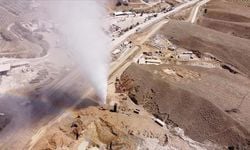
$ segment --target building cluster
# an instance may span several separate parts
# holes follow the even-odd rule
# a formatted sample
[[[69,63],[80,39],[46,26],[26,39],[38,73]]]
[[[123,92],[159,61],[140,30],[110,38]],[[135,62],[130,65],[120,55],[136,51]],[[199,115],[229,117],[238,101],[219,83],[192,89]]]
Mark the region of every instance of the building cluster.
[[[196,53],[193,52],[183,48],[178,47],[167,39],[160,35],[155,35],[148,44],[152,49],[145,51],[138,57],[134,59],[135,62],[139,64],[158,65],[163,64],[171,60],[172,59],[176,60],[180,62],[194,61],[199,60],[199,58]]]
[[[162,64],[162,62],[159,58],[155,56],[151,56],[141,55],[142,56],[138,59],[137,63],[140,64],[147,64],[158,65]]]
[[[156,13],[146,13],[148,14],[141,13],[137,14],[133,12],[115,12],[113,13],[113,17],[112,19],[116,22],[113,22],[110,26],[108,30],[110,30],[107,32],[110,32],[114,38],[117,37],[119,37],[125,33],[142,24],[147,22],[153,18],[155,18],[159,15]]]
[[[182,50],[178,50],[176,53],[176,59],[180,61],[184,61],[197,60],[198,58],[197,57],[192,51],[184,50],[180,49]]]
[[[125,41],[121,44],[120,45],[120,46],[112,51],[112,56],[113,60],[117,59],[121,54],[122,53],[132,48],[133,44],[132,45],[132,41]]]

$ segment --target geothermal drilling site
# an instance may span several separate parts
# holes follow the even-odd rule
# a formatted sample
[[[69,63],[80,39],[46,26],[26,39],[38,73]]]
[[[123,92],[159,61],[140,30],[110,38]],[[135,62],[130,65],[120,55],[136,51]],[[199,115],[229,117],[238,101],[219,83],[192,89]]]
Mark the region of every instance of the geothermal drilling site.
[[[64,0],[45,1],[41,0],[0,0],[0,130],[0,150],[246,150],[250,149],[250,5],[250,1],[240,0],[80,0],[76,1]]]

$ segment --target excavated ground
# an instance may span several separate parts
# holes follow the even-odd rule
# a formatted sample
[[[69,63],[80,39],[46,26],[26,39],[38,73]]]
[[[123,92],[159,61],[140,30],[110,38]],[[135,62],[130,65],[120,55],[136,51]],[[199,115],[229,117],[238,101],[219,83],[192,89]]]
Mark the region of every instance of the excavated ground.
[[[121,78],[124,86],[128,92],[130,97],[136,104],[141,105],[148,111],[163,120],[167,123],[184,129],[185,133],[194,140],[201,142],[207,141],[208,140],[224,146],[232,146],[243,148],[249,148],[250,144],[250,136],[249,132],[250,124],[250,120],[249,116],[250,110],[249,96],[242,101],[242,96],[243,96],[250,92],[250,81],[246,78],[239,75],[232,74],[222,69],[220,70],[210,69],[212,70],[206,70],[199,67],[162,65],[158,66],[148,66],[132,64],[124,73]],[[167,69],[176,71],[176,75],[168,75],[163,71]]]
[[[90,107],[85,109],[81,109],[74,113],[74,116],[70,115],[53,125],[38,141],[31,149],[37,150],[46,149],[50,150],[55,149],[70,149],[68,150],[77,149],[92,149],[125,150],[146,149],[157,149],[161,150],[168,149],[191,149],[195,148],[204,149],[214,149],[219,147],[212,144],[200,144],[184,136],[180,130],[176,128],[172,130],[161,127],[150,118],[146,116],[134,113],[132,109],[122,104],[119,107],[119,112],[111,112],[111,111],[96,107]]]

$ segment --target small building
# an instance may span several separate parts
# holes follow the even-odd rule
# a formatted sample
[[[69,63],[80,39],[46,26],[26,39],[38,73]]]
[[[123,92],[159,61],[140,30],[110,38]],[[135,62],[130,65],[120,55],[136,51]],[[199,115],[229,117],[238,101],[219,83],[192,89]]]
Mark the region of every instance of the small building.
[[[11,65],[9,64],[1,64],[0,67],[0,75],[7,75],[7,74],[10,70],[11,69]]]
[[[193,52],[189,51],[182,51],[184,52],[179,52],[177,55],[177,59],[179,59],[181,61],[187,61],[194,60],[195,56],[195,54]]]
[[[147,64],[160,65],[161,64],[161,60],[157,59],[158,60],[152,59],[146,59],[145,62]]]
[[[116,50],[112,51],[112,54],[115,55],[119,54],[121,51],[120,49],[114,49]]]
[[[138,59],[138,64],[145,64],[146,62],[145,63],[145,59],[146,58],[142,57]]]
[[[183,52],[182,53],[182,54],[187,55],[193,55],[193,52],[191,51],[185,51]]]
[[[148,56],[153,56],[153,53],[151,52],[143,52],[143,55]]]
[[[162,63],[160,59],[156,59],[150,58],[141,57],[138,61],[139,64],[146,64],[159,65]]]
[[[130,41],[124,41],[124,43],[122,44],[127,45],[131,43],[131,41],[129,42]]]
[[[127,16],[131,15],[134,15],[134,13],[132,12],[113,12],[113,16],[124,16],[129,15]]]

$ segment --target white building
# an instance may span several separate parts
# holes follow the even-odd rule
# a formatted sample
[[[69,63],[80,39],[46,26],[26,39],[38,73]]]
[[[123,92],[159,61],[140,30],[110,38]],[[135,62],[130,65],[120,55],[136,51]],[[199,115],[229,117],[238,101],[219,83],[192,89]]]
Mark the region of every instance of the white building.
[[[10,64],[1,64],[0,67],[0,75],[6,75],[8,72],[9,70],[10,72],[11,66]]]
[[[112,51],[112,54],[115,55],[119,54],[121,51],[120,49],[114,49],[116,50]]]
[[[140,59],[139,57],[138,64],[147,64],[158,65],[162,64],[162,61],[159,59],[155,58],[151,57],[153,58],[143,57],[143,55]]]
[[[122,16],[129,15],[127,16],[131,15],[134,15],[134,13],[132,12],[113,12],[113,16]]]

